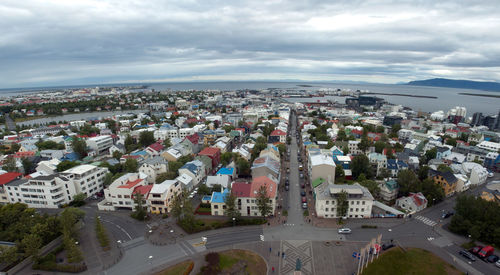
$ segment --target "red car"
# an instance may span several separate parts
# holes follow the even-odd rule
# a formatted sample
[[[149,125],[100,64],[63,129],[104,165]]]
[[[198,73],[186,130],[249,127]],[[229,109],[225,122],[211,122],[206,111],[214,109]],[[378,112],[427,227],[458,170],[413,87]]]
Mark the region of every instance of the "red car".
[[[302,203],[306,203],[307,201],[306,197],[302,197]]]
[[[483,247],[481,246],[477,246],[472,248],[469,250],[470,252],[477,255],[481,250]]]
[[[483,259],[485,259],[490,256],[494,253],[494,248],[491,246],[485,246],[479,251],[478,256]]]

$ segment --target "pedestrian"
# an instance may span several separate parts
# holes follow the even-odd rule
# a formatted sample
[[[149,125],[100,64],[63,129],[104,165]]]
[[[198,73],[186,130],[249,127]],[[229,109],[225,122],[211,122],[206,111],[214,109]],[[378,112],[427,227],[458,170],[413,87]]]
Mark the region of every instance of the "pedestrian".
[[[278,251],[278,258],[280,255],[280,251]]]
[[[269,247],[269,251],[271,254],[272,249],[273,248]]]
[[[285,256],[285,252],[282,253],[282,257],[284,260]]]
[[[275,270],[275,269],[273,265],[272,270],[273,274]]]

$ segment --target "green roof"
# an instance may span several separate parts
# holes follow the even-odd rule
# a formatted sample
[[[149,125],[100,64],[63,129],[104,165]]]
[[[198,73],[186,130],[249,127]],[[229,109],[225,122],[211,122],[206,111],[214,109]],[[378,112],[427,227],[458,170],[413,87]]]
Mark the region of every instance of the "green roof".
[[[391,181],[387,181],[386,184],[386,185],[389,189],[389,190],[393,191],[398,188],[398,185],[396,181],[394,180],[389,180]]]
[[[316,179],[312,182],[313,189],[314,188],[315,188],[319,186],[320,185],[326,181],[322,178],[318,178]]]

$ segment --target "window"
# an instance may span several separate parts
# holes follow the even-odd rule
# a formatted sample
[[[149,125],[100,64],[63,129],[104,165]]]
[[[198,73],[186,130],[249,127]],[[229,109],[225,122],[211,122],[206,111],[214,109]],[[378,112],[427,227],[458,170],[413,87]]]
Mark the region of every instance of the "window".
[[[359,208],[356,208],[356,212],[359,212]]]
[[[364,208],[361,208],[361,212],[364,212]]]
[[[214,209],[218,209],[218,205],[214,205]]]
[[[365,201],[362,201],[362,205],[365,205]]]
[[[350,208],[350,212],[354,211],[353,210],[353,208]]]
[[[329,201],[326,201],[326,205],[329,205]]]
[[[355,204],[359,205],[360,203],[360,201],[356,201],[358,202]]]
[[[328,212],[329,210],[329,208],[325,208],[325,212]]]

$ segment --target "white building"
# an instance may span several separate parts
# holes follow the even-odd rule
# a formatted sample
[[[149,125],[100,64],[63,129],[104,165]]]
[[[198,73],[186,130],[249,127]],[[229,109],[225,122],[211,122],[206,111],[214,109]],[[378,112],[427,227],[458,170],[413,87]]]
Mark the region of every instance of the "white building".
[[[159,174],[168,172],[168,163],[164,158],[160,156],[150,158],[146,159],[139,169],[139,172],[143,173],[147,175],[148,182],[152,183],[156,183],[156,179]]]
[[[314,190],[316,199],[315,203],[316,215],[320,218],[337,218],[337,209],[338,205],[337,201],[338,195],[342,192],[347,192],[347,201],[348,205],[346,217],[351,218],[370,218],[374,199],[368,189],[356,183],[352,185],[348,185],[344,184],[340,185],[323,183]]]
[[[137,188],[144,186],[148,184],[146,175],[142,173],[127,173],[117,179],[112,183],[104,190],[105,200],[101,201],[98,205],[99,210],[115,210],[119,208],[127,208],[131,210],[134,208],[135,204],[133,195]]]
[[[39,162],[37,168],[36,166],[36,171],[38,172],[42,172],[48,174],[53,174],[57,172],[57,166],[60,162],[60,160],[56,159],[49,159],[51,160],[41,161]]]
[[[182,185],[179,181],[173,180],[166,180],[159,184],[154,184],[148,195],[147,202],[148,207],[151,213],[158,214],[163,214],[169,212],[171,209],[171,203],[175,197],[182,192]]]
[[[478,144],[477,143],[477,147],[483,149],[493,152],[499,152],[500,150],[500,143],[493,142],[487,141],[483,141]]]
[[[91,149],[95,151],[99,154],[108,153],[110,148],[113,144],[113,141],[110,135],[104,135],[103,136],[99,136],[90,138],[87,140],[87,146],[91,148]]]
[[[363,153],[362,150],[360,150],[358,146],[360,142],[360,141],[353,140],[349,140],[348,143],[348,145],[349,153],[353,155],[358,155]]]
[[[93,165],[83,164],[85,165],[80,165],[67,170],[60,173],[60,175],[72,180],[75,186],[75,193],[85,193],[87,197],[92,196],[99,192],[103,189],[104,185],[105,176],[108,171],[107,168],[98,167]]]
[[[320,154],[315,155],[309,155],[308,167],[309,177],[311,182],[318,178],[322,178],[326,180],[331,183],[335,183],[335,170],[336,166],[334,161],[332,157],[326,155]]]
[[[426,208],[427,206],[427,200],[423,194],[419,192],[420,193],[411,193],[406,197],[402,197],[396,200],[396,206],[411,213],[414,213],[422,210]]]

